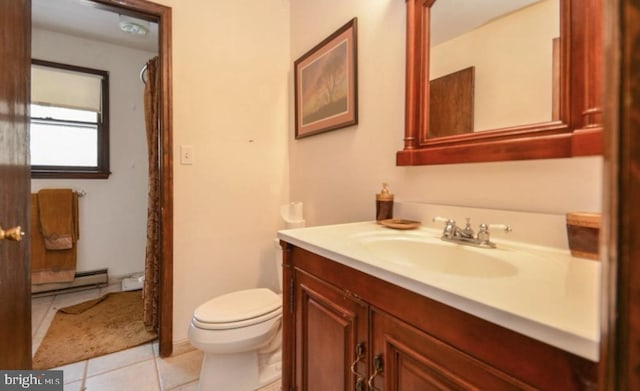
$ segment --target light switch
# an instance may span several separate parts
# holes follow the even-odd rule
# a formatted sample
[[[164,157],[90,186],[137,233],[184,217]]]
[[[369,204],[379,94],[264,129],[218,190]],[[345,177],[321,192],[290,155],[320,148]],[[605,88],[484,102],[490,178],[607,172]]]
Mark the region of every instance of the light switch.
[[[180,148],[180,163],[183,165],[192,165],[193,163],[193,146],[189,145],[181,145]]]

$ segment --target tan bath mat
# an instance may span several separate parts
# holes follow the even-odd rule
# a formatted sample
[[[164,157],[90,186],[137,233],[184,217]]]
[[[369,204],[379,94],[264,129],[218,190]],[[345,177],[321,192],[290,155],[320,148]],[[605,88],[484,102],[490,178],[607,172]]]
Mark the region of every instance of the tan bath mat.
[[[58,310],[33,360],[33,369],[48,369],[119,351],[151,341],[157,337],[156,333],[147,331],[143,323],[143,316],[141,291],[130,291],[109,293],[100,298],[64,308]]]

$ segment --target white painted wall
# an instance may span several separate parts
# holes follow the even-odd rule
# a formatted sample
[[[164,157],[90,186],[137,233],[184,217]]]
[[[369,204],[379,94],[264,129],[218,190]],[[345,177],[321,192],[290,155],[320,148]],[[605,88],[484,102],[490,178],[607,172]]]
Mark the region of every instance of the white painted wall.
[[[244,288],[263,287],[275,288],[277,284],[274,256],[274,239],[280,226],[279,205],[287,201],[288,183],[287,160],[289,69],[289,0],[250,1],[162,0],[158,3],[172,7],[173,36],[174,196],[174,343],[185,341],[193,310],[205,301],[217,295]],[[193,145],[194,165],[179,165],[179,145]]]
[[[290,139],[290,199],[304,202],[307,224],[315,225],[374,219],[374,194],[379,191],[381,182],[388,182],[397,200],[548,213],[562,213],[579,210],[601,211],[602,161],[600,157],[409,167],[395,167],[395,152],[402,148],[404,122],[405,2],[393,0],[297,0],[291,3],[291,61],[300,56],[354,16],[358,16],[359,100],[359,125],[298,140]]]
[[[32,179],[32,191],[36,192],[42,188],[70,188],[86,191],[87,195],[79,200],[80,230],[80,239],[78,243],[78,271],[85,271],[108,267],[110,277],[120,277],[144,270],[144,263],[146,240],[147,155],[144,122],[143,93],[144,86],[139,78],[139,70],[154,53],[131,49],[91,40],[83,39],[49,31],[35,29],[32,33],[32,54],[34,58],[105,70],[109,72],[110,84],[110,162],[112,174],[108,180],[52,180]]]

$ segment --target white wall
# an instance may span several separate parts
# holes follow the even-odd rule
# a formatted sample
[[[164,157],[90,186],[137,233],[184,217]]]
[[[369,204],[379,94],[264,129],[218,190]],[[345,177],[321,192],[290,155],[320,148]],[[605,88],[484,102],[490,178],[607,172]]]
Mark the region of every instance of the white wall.
[[[112,174],[108,180],[52,180],[32,179],[32,191],[36,192],[42,188],[70,188],[86,191],[87,195],[79,200],[80,230],[77,271],[85,271],[108,267],[110,276],[120,277],[144,270],[144,263],[146,240],[146,199],[148,183],[147,176],[148,167],[144,123],[143,92],[144,86],[139,78],[139,71],[153,53],[116,46],[102,42],[78,38],[49,31],[35,29],[32,33],[32,54],[33,58],[105,70],[109,72],[110,89],[110,163]]]
[[[261,286],[271,288],[277,285],[274,257],[274,239],[280,223],[279,205],[287,200],[288,187],[287,162],[289,67],[289,0],[252,1],[160,0],[162,4],[172,7],[173,38],[174,193],[174,342],[186,341],[189,322],[196,306],[217,295],[239,289]],[[193,145],[194,165],[179,165],[179,145]]]
[[[409,167],[395,167],[395,152],[402,148],[404,122],[405,2],[393,0],[327,0],[320,2],[313,0],[298,0],[291,3],[291,61],[300,56],[354,16],[358,16],[359,100],[359,125],[299,140],[290,139],[291,200],[304,201],[307,224],[314,225],[374,219],[374,194],[379,191],[381,182],[388,182],[397,200],[549,213],[561,213],[578,210],[601,211],[601,157]]]

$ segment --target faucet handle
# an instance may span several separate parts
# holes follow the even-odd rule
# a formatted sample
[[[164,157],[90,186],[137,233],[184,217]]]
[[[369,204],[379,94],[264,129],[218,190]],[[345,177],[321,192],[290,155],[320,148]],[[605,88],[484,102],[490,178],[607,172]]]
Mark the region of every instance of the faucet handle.
[[[479,230],[477,234],[477,240],[484,244],[489,244],[490,242],[490,234],[488,228],[489,228],[487,224],[483,223],[479,225]]]
[[[438,216],[432,218],[433,223],[434,222],[441,222],[445,223],[445,231],[449,230],[453,230],[456,226],[456,222],[453,218],[449,218]]]
[[[462,231],[468,235],[473,236],[474,234],[474,230],[472,229],[470,220],[471,220],[468,216],[466,219],[465,217],[466,223],[466,224],[463,230]]]
[[[489,228],[493,228],[503,230],[506,232],[511,232],[512,230],[510,227],[504,224],[485,224],[483,223],[479,225],[479,228],[476,239],[483,245],[487,246],[491,248],[495,248],[496,244],[490,241],[490,235]]]
[[[487,224],[488,228],[502,230],[507,233],[512,231],[512,228],[509,226],[505,224]]]
[[[437,216],[432,219],[433,222],[444,222],[446,223],[444,227],[442,236],[451,239],[455,236],[456,232],[456,223],[454,219]]]

